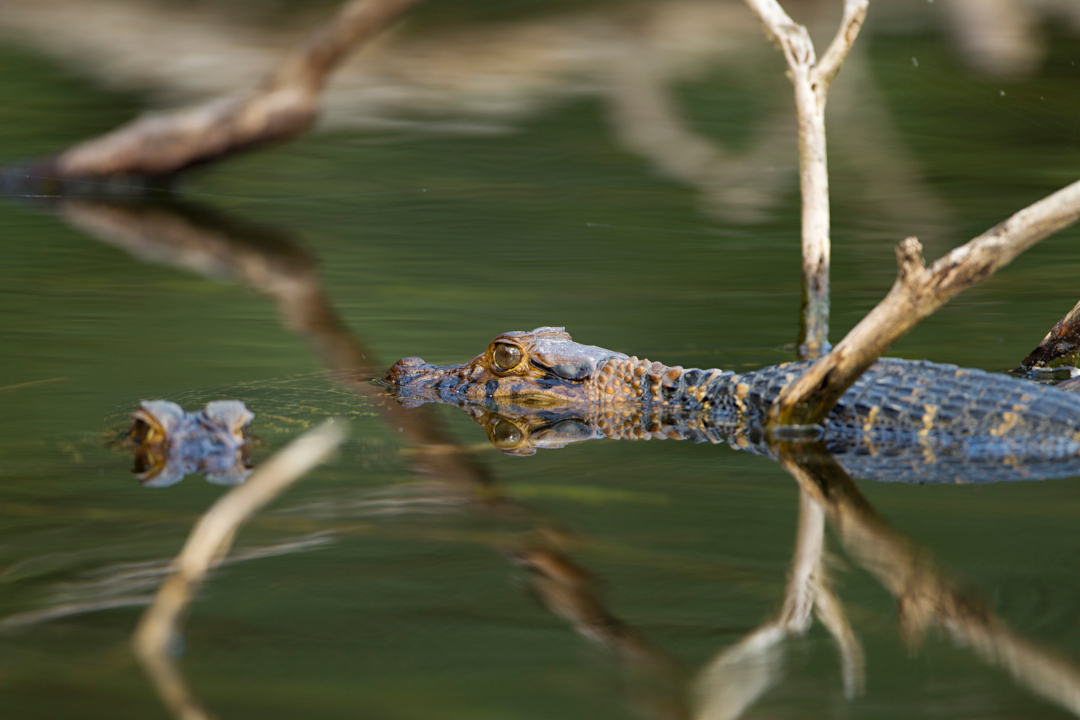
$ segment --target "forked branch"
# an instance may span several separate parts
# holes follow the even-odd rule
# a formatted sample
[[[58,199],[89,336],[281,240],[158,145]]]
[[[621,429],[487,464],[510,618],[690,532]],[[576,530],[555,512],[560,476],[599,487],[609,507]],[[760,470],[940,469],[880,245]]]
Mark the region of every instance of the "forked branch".
[[[919,242],[914,238],[905,239],[897,248],[898,276],[888,295],[824,358],[810,368],[782,392],[773,405],[770,422],[782,425],[806,425],[820,422],[844,392],[878,356],[916,325],[962,291],[988,278],[1038,241],[1080,220],[1080,185],[1078,181],[1025,208],[998,225],[939,259],[927,269],[924,263]]]
[[[807,28],[794,22],[776,0],[747,0],[748,5],[758,14],[766,32],[781,48],[789,67],[789,76],[794,84],[800,152],[800,182],[802,198],[803,307],[799,344],[800,356],[814,359],[828,350],[829,282],[831,243],[830,215],[824,114],[828,89],[855,41],[866,15],[869,0],[845,0],[844,14],[839,30],[819,63]]]

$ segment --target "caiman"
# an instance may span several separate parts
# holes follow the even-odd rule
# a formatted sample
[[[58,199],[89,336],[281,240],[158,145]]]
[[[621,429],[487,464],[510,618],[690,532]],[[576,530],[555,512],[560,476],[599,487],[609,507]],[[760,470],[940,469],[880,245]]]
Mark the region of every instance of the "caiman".
[[[221,485],[241,484],[250,474],[250,424],[255,415],[241,402],[233,400],[213,401],[197,412],[187,413],[176,403],[160,400],[141,402],[139,407],[132,415],[133,421],[126,438],[134,451],[136,476],[145,487],[167,487],[196,472],[202,473],[209,482]]]
[[[511,454],[531,454],[538,447],[559,447],[570,442],[601,437],[621,439],[687,439],[697,442],[726,442],[736,448],[772,455],[763,430],[769,407],[781,391],[815,361],[797,361],[743,373],[713,369],[684,369],[574,342],[564,328],[544,327],[528,332],[511,332],[497,336],[483,353],[461,365],[433,366],[416,357],[399,360],[383,378],[398,401],[407,406],[436,402],[460,405],[487,429],[493,443]],[[1000,374],[925,361],[878,359],[844,395],[823,421],[821,440],[853,476],[907,482],[982,482],[1080,475],[1080,395]]]

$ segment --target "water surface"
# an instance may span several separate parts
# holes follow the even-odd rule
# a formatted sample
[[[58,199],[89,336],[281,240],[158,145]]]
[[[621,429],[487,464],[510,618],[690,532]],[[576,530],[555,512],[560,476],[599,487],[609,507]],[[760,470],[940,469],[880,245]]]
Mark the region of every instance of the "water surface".
[[[605,607],[689,677],[780,609],[794,541],[800,494],[790,475],[769,461],[723,447],[671,442],[590,442],[519,459],[480,449],[476,456],[517,511],[501,512],[418,486],[415,457],[371,399],[330,373],[323,339],[362,338],[375,374],[403,355],[450,363],[473,357],[500,331],[565,325],[577,340],[673,364],[743,370],[791,359],[799,303],[798,194],[791,144],[748,164],[780,175],[755,213],[717,200],[714,186],[666,171],[626,137],[609,97],[598,91],[543,104],[492,133],[432,131],[428,125],[378,131],[335,130],[206,169],[148,206],[204,229],[216,228],[248,257],[266,257],[286,277],[307,276],[341,324],[326,335],[296,325],[274,294],[229,267],[187,266],[103,238],[100,207],[10,202],[0,205],[0,617],[0,706],[7,717],[162,717],[166,714],[127,648],[140,605],[46,618],[42,610],[144,597],[154,586],[137,573],[175,555],[195,518],[223,492],[196,475],[164,491],[141,488],[131,475],[131,456],[108,444],[140,399],[165,397],[192,409],[213,398],[240,398],[255,412],[256,463],[303,429],[331,414],[350,417],[354,434],[335,462],[312,473],[242,532],[236,552],[249,554],[215,573],[186,620],[181,666],[201,699],[220,717],[624,718],[643,712],[639,678],[538,600],[512,550],[549,538],[597,579]],[[1046,59],[1030,79],[989,80],[961,67],[943,34],[870,35],[849,76],[874,92],[837,101],[830,137],[834,219],[833,340],[837,340],[887,291],[895,272],[892,246],[918,232],[932,258],[1075,178],[1080,164],[1080,40],[1049,32]],[[1068,480],[982,486],[857,485],[879,514],[974,589],[1014,632],[1075,664],[1080,657],[1079,484]],[[867,656],[865,694],[845,699],[836,649],[820,623],[785,647],[785,669],[747,717],[1058,717],[1068,715],[965,648],[933,633],[913,652],[898,634],[894,598],[829,537],[834,585]],[[997,370],[1013,367],[1076,300],[1077,229],[1051,237],[980,288],[967,292],[896,345],[892,354]],[[117,94],[11,43],[0,50],[0,80],[8,90],[0,119],[0,158],[11,161],[57,149],[120,123],[147,103],[138,93]],[[701,139],[734,153],[751,151],[789,109],[785,85],[719,62],[665,88],[681,120]],[[435,413],[462,446],[484,445],[483,432],[451,407]]]

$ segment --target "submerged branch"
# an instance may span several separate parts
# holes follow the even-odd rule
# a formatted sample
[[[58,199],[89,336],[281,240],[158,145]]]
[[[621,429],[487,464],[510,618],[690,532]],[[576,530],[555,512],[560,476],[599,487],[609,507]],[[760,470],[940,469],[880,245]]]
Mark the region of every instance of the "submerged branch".
[[[770,422],[781,425],[806,425],[820,422],[843,394],[873,362],[899,338],[962,291],[988,278],[1038,241],[1080,220],[1080,182],[1076,182],[1025,208],[998,225],[939,259],[927,269],[921,253],[921,246],[915,238],[907,238],[897,247],[898,276],[888,295],[848,333],[826,357],[814,365],[781,393],[772,407]]]
[[[167,706],[179,720],[205,720],[210,717],[191,693],[177,667],[172,655],[179,619],[206,576],[226,554],[240,525],[306,473],[327,458],[345,439],[347,433],[345,423],[331,420],[300,436],[265,462],[248,480],[223,496],[200,518],[174,563],[174,572],[159,589],[153,604],[142,617],[133,637],[134,651]]]
[[[32,171],[36,174],[64,180],[123,175],[164,178],[190,167],[258,146],[289,139],[309,129],[318,115],[318,98],[327,77],[353,47],[370,38],[419,0],[354,0],[343,7],[332,21],[312,35],[262,86],[238,96],[222,99],[198,107],[148,114],[102,136],[75,145]]]
[[[867,12],[868,0],[846,0],[840,28],[821,61],[817,61],[813,44],[806,28],[794,22],[775,0],[747,0],[748,5],[758,14],[768,35],[779,45],[789,66],[789,76],[794,86],[800,151],[800,181],[802,200],[803,303],[799,343],[800,355],[805,358],[815,358],[828,351],[829,287],[831,240],[829,196],[824,113],[828,89],[858,35]]]

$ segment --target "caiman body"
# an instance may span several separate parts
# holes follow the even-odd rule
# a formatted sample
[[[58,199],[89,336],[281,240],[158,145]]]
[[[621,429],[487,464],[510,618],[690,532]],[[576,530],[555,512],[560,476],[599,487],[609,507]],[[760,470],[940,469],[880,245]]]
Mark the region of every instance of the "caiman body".
[[[539,328],[530,332],[499,335],[483,354],[460,366],[430,366],[418,358],[403,358],[384,377],[401,403],[443,402],[463,406],[492,434],[498,420],[514,423],[518,436],[531,437],[545,427],[551,446],[594,437],[629,439],[670,438],[727,443],[739,448],[769,454],[763,430],[769,407],[782,390],[814,361],[797,361],[745,373],[673,367],[574,342],[562,328]],[[1080,396],[1000,374],[923,361],[882,359],[874,363],[842,397],[823,422],[823,442],[854,475],[906,481],[980,481],[1080,474]],[[544,443],[522,444],[517,454],[525,454]],[[504,437],[503,450],[515,452]],[[501,433],[514,436],[505,425]]]

